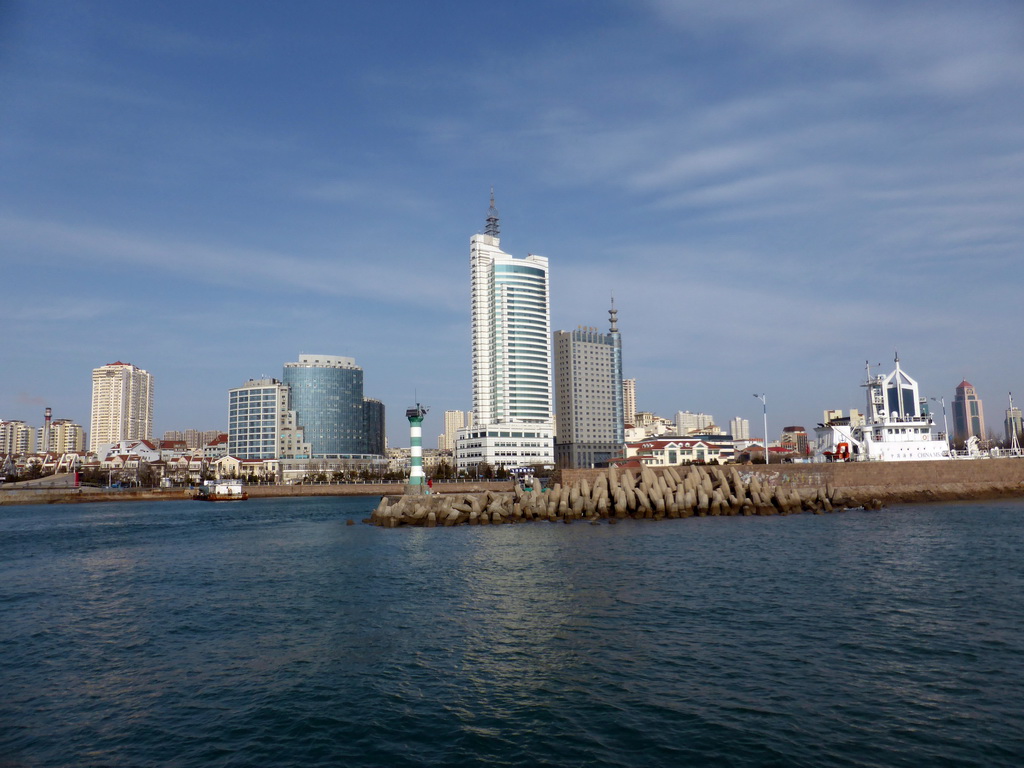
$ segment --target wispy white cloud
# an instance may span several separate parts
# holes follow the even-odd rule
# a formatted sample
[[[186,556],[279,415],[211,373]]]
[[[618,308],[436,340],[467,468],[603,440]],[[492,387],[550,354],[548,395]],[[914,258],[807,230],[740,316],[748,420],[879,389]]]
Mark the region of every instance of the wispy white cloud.
[[[47,260],[85,259],[97,264],[112,262],[154,272],[186,275],[238,289],[243,287],[361,299],[370,296],[386,304],[419,304],[427,300],[436,307],[439,295],[431,290],[443,287],[429,273],[420,275],[414,280],[397,279],[396,270],[401,270],[400,261],[415,262],[414,256],[394,251],[390,255],[396,258],[383,260],[363,254],[352,254],[350,258],[338,259],[332,254],[299,254],[209,244],[91,226],[78,226],[51,221],[8,216],[0,216],[0,235],[8,244]]]
[[[0,220],[3,276],[32,283],[58,269],[82,278],[62,317],[98,324],[144,298],[151,323],[168,328],[178,314],[214,331],[201,344],[232,342],[240,362],[222,372],[231,385],[253,373],[246,359],[275,360],[307,345],[341,353],[350,349],[404,401],[408,376],[429,379],[455,401],[433,405],[468,408],[467,239],[482,223],[488,185],[496,184],[507,250],[522,256],[519,244],[551,257],[555,326],[603,325],[610,289],[615,289],[631,362],[642,374],[649,408],[735,408],[728,387],[753,375],[793,390],[793,412],[811,401],[791,380],[796,369],[824,393],[840,386],[853,359],[911,341],[933,365],[912,368],[921,381],[960,360],[979,360],[997,347],[990,331],[964,319],[1009,306],[1024,277],[1018,264],[1024,211],[1024,6],[1012,0],[969,6],[950,0],[926,3],[621,0],[578,19],[554,4],[544,10],[558,23],[539,25],[531,5],[503,8],[500,34],[472,39],[451,33],[454,10],[432,7],[424,34],[450,35],[434,47],[348,48],[254,8],[237,31],[217,27],[226,21],[125,3],[118,22],[86,36],[112,46],[91,46],[74,37],[66,55],[47,49],[49,27],[39,27],[37,59],[0,86],[16,122],[3,138],[6,214]],[[368,5],[356,12],[302,11],[324,28],[344,17],[371,41],[390,17]],[[125,328],[119,341],[160,346],[172,367],[174,334]],[[100,301],[113,275],[128,303]],[[1020,364],[998,362],[987,375],[1020,377]],[[32,308],[22,299],[0,308],[3,318]],[[218,298],[212,305],[189,296],[195,286]],[[842,376],[818,372],[826,359]]]

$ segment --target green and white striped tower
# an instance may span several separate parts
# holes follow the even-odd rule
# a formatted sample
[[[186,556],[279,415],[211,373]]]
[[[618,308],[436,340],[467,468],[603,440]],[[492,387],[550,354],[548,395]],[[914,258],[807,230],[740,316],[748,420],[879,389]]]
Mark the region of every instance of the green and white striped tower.
[[[423,469],[422,452],[422,423],[428,409],[418,403],[413,408],[407,409],[406,414],[410,424],[410,438],[411,442],[410,457],[410,473],[407,493],[411,495],[422,495],[425,490],[425,474]]]

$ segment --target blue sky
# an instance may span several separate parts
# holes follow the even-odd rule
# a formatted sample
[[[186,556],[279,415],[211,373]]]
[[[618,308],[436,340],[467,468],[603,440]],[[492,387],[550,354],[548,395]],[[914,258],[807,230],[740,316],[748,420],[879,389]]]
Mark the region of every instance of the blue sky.
[[[864,362],[891,364],[895,349],[926,395],[948,399],[964,377],[979,388],[991,426],[1000,424],[1008,390],[1024,390],[1020,337],[1024,242],[1024,5],[1018,2],[627,1],[379,3],[86,2],[0,4],[0,417],[41,423],[43,406],[88,428],[91,368],[122,359],[156,376],[155,430],[226,427],[227,390],[309,352],[353,356],[364,369],[366,394],[385,401],[392,445],[408,444],[403,412],[417,398],[430,407],[424,442],[433,446],[444,409],[470,409],[468,243],[483,228],[490,186],[495,188],[505,251],[551,259],[553,329],[605,325],[611,292],[620,311],[626,376],[638,379],[638,407],[671,417],[677,409],[748,418],[758,434],[765,391],[772,435],[789,423],[813,427],[825,408],[863,407]]]

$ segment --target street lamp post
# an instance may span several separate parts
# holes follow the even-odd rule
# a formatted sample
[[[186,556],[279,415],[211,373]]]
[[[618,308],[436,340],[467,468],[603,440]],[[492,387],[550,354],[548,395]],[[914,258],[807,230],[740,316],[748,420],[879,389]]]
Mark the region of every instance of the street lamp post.
[[[761,401],[763,406],[764,424],[764,461],[766,465],[769,463],[768,444],[767,412],[766,407],[766,394],[755,394],[753,396]]]
[[[947,420],[946,415],[946,409],[944,400],[944,396],[938,398],[932,397],[931,400],[940,403],[942,407],[944,427],[944,437],[947,444],[947,453],[950,453],[950,445]]]

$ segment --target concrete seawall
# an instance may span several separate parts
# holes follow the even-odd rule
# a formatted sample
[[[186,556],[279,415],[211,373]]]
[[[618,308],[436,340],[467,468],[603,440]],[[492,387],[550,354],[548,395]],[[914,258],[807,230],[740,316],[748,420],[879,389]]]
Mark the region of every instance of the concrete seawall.
[[[763,486],[803,490],[832,487],[854,498],[874,498],[887,504],[982,499],[1024,495],[1024,459],[988,459],[982,460],[813,464],[733,465],[745,484],[756,477]],[[0,505],[76,503],[118,501],[182,500],[191,498],[194,492],[188,489],[147,489],[117,490],[93,488],[58,488],[36,489],[0,486]],[[315,496],[397,496],[405,492],[404,484],[339,484],[246,486],[251,498]],[[432,496],[511,492],[512,482],[478,482],[436,483]],[[566,488],[586,480],[591,487],[605,470],[562,470],[556,480]],[[651,468],[655,476],[664,473],[665,469]],[[674,470],[683,473],[687,468],[681,467]]]
[[[831,486],[849,492],[857,497],[870,496],[889,504],[949,500],[965,500],[1024,495],[1024,459],[993,459],[907,462],[870,462],[815,464],[735,465],[745,481],[756,475],[762,484],[803,489]],[[603,470],[562,470],[561,483],[567,486],[585,478],[591,485]],[[652,468],[655,474],[661,474],[665,469]]]
[[[22,487],[10,486],[0,486],[0,506],[43,504],[189,500],[194,496],[195,490],[186,488],[116,489],[86,487],[78,488],[58,488]],[[340,484],[280,485],[257,485],[245,486],[250,498],[302,497],[311,496],[369,496],[398,495],[404,493],[405,485],[396,483],[354,484]],[[484,493],[488,491],[511,491],[513,485],[510,481],[492,482],[473,482],[437,483],[434,489],[435,494],[462,493]]]
[[[0,507],[5,506],[39,504],[69,504],[120,501],[182,500],[191,498],[194,492],[187,489],[112,489],[87,487],[77,488],[27,488],[8,487],[0,489]]]

